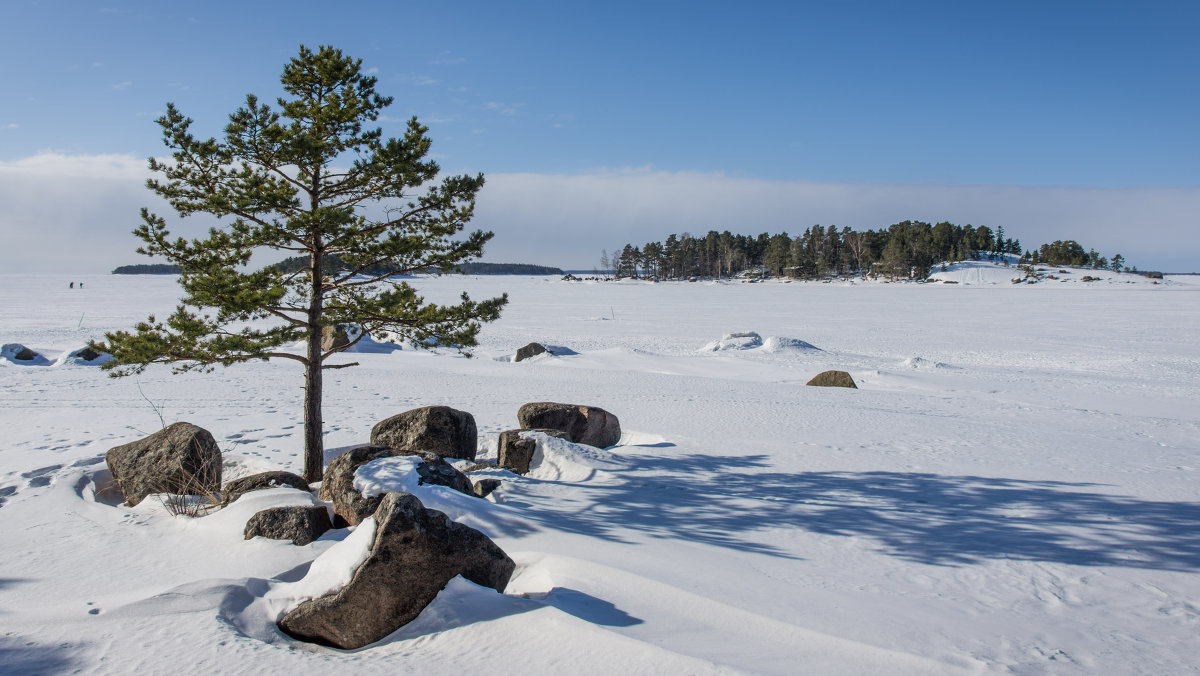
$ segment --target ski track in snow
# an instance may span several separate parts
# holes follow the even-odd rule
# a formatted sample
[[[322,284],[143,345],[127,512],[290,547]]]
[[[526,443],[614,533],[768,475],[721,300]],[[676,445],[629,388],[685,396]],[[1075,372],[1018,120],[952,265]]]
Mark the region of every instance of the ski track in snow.
[[[259,509],[314,500],[288,488],[256,492],[203,519],[172,518],[153,497],[130,509],[109,488],[103,453],[177,420],[211,430],[226,455],[226,477],[271,469],[301,470],[300,371],[290,364],[247,364],[206,374],[171,375],[166,367],[116,381],[89,365],[0,366],[0,568],[0,673],[159,673],[183,661],[212,672],[461,673],[465,668],[556,673],[1088,674],[1195,673],[1200,590],[1200,410],[1194,404],[1200,389],[1200,279],[1179,277],[1155,286],[1113,274],[1096,283],[994,284],[997,272],[964,265],[959,285],[566,283],[552,278],[448,277],[415,280],[430,301],[511,293],[502,320],[484,327],[474,360],[446,350],[354,353],[360,367],[326,373],[326,457],[367,442],[373,423],[406,409],[441,403],[474,413],[485,458],[524,402],[546,400],[599,405],[619,415],[625,433],[619,446],[602,451],[547,444],[542,468],[523,478],[496,471],[505,483],[475,516],[519,565],[504,596],[456,579],[418,619],[368,649],[344,652],[298,643],[280,634],[261,607],[272,590],[303,578],[313,560],[348,536],[335,530],[307,547],[241,537],[244,521]],[[85,289],[67,290],[67,276],[0,276],[0,343],[25,345],[53,361],[110,331],[171,310],[179,293],[172,277],[87,276]],[[803,387],[810,377],[828,368],[850,371],[860,390]],[[507,358],[530,340],[565,347],[571,352],[514,364]],[[760,338],[725,342],[727,334],[751,332]]]

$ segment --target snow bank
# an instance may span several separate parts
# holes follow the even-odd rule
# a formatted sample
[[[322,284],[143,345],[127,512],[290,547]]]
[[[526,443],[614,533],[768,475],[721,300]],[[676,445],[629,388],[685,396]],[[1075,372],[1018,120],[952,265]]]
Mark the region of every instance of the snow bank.
[[[335,593],[350,582],[357,570],[368,557],[374,544],[375,530],[374,516],[365,519],[343,540],[335,544],[314,560],[303,578],[295,582],[277,582],[262,596],[260,608],[273,622],[277,622],[287,613],[304,601]]]
[[[511,510],[471,495],[467,495],[443,485],[422,484],[416,468],[423,462],[419,456],[398,456],[377,459],[362,465],[356,470],[353,486],[366,497],[372,497],[391,492],[405,492],[416,496],[425,507],[445,513],[450,519],[476,529],[491,537],[496,537],[511,530],[515,516]]]
[[[599,471],[620,469],[626,465],[621,462],[608,451],[590,446],[574,443],[539,432],[528,431],[520,433],[521,439],[533,439],[537,445],[526,477],[546,481],[579,482],[589,480]]]

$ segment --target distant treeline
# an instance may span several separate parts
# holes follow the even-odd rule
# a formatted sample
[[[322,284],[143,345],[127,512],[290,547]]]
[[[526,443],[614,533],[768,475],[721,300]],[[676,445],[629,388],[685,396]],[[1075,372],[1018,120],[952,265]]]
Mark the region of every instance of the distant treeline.
[[[114,269],[111,274],[131,275],[146,274],[164,275],[171,274],[179,274],[181,271],[179,267],[171,264],[136,264],[120,266]]]
[[[559,268],[528,264],[486,263],[474,262],[459,265],[456,270],[462,274],[477,275],[563,275],[564,271]]]
[[[461,264],[454,269],[456,273],[476,275],[562,275],[563,271],[558,268],[527,264],[487,263],[474,262]],[[296,272],[307,267],[309,263],[307,256],[290,257],[273,265],[274,267],[286,273]],[[329,275],[349,269],[338,256],[327,256],[323,262],[324,274]],[[366,269],[363,274],[372,275],[382,275],[394,271],[386,266],[379,265]]]
[[[1088,265],[1110,267],[1108,260],[1070,240],[1046,245],[1022,255],[1021,241],[1005,237],[1003,227],[976,226],[905,221],[877,230],[858,231],[848,228],[813,226],[794,238],[785,233],[751,236],[712,231],[701,237],[671,234],[664,242],[649,242],[640,248],[627,244],[615,253],[602,252],[599,269],[612,270],[617,277],[650,277],[664,279],[731,276],[748,270],[766,275],[808,279],[853,274],[925,279],[935,263],[998,257],[1003,254],[1021,255],[1022,261],[1053,265]],[[1119,254],[1114,256],[1112,265],[1119,266],[1123,261]]]

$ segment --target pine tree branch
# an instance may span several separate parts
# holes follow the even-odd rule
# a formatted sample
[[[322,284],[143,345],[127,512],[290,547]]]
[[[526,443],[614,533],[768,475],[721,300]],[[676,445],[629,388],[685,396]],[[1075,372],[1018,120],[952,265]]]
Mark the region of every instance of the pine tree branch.
[[[295,360],[307,365],[309,364],[309,360],[305,357],[302,356],[284,352],[269,352],[264,355],[270,358],[281,358]]]

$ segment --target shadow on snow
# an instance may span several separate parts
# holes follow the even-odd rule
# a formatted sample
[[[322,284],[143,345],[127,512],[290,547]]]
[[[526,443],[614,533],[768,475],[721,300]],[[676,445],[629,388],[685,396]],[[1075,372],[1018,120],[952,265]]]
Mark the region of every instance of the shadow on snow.
[[[869,538],[887,555],[933,565],[964,565],[998,558],[1082,565],[1189,571],[1200,568],[1200,503],[1153,501],[1095,491],[1097,484],[898,472],[827,472],[781,473],[761,470],[769,465],[769,456],[724,457],[694,454],[674,457],[639,456],[624,473],[626,480],[616,484],[575,486],[576,490],[588,492],[588,509],[543,504],[531,517],[553,528],[622,542],[629,531],[796,559],[797,554],[769,541],[772,533],[785,526],[823,535]]]

